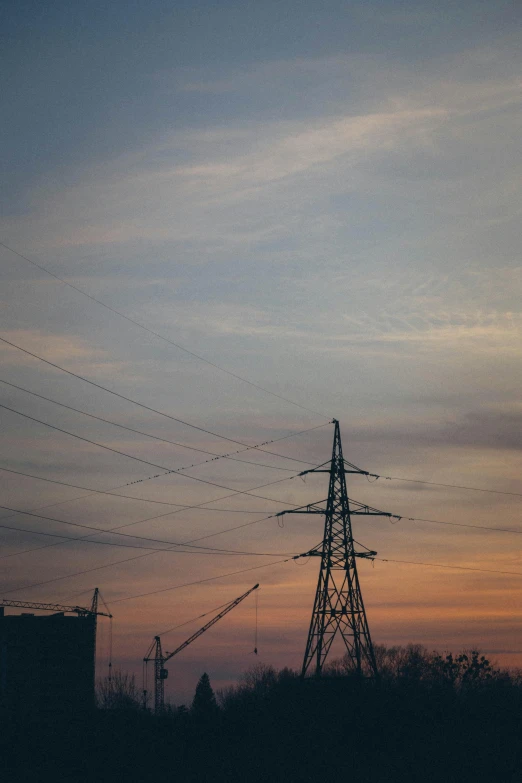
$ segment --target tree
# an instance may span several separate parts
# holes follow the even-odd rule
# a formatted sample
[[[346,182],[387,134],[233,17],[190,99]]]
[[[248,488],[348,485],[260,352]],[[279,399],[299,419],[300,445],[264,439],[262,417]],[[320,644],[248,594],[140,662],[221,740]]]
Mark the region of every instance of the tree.
[[[377,667],[381,680],[388,681],[419,681],[424,679],[430,666],[430,654],[422,645],[410,644],[405,647],[401,646],[389,647],[382,645],[375,645],[374,650]],[[343,657],[331,660],[325,668],[325,675],[332,677],[348,677],[356,674],[356,667],[352,658],[346,653]],[[362,667],[363,674],[368,677],[373,672],[364,661]]]
[[[406,646],[387,647],[383,645],[375,645],[374,650],[381,682],[413,686],[422,683],[427,686],[440,686],[450,687],[457,691],[481,685],[487,682],[505,680],[508,675],[494,667],[486,657],[476,650],[466,651],[456,655],[450,653],[443,655],[435,651],[429,652],[424,646],[417,644],[410,644]],[[342,658],[332,660],[325,668],[325,674],[332,677],[347,677],[354,672],[353,660],[346,655]]]
[[[440,677],[458,689],[468,688],[500,677],[500,671],[494,668],[488,659],[477,650],[473,650],[464,652],[457,656],[450,653],[444,658],[438,654],[434,654],[433,665],[438,672]]]
[[[141,692],[136,684],[135,675],[116,669],[110,678],[106,677],[99,681],[97,691],[97,701],[98,705],[101,709],[124,710],[138,710],[142,707]]]
[[[213,718],[219,710],[213,689],[211,688],[209,677],[207,673],[203,673],[197,684],[191,710],[195,716],[204,719]]]
[[[277,681],[277,673],[274,667],[260,663],[256,663],[241,675],[241,681],[243,688],[257,696],[266,696],[274,687]]]

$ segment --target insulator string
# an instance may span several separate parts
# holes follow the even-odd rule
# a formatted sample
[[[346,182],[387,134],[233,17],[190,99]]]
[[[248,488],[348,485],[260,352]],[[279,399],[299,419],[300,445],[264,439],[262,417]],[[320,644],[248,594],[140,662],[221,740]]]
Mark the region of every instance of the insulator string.
[[[254,652],[257,656],[258,652],[258,592],[256,589],[255,596],[255,631],[254,648]]]

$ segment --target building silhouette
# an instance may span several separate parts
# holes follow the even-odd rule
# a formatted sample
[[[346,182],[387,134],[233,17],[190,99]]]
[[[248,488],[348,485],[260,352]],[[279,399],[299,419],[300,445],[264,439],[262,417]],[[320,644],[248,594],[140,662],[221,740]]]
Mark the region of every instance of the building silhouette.
[[[0,606],[0,707],[9,712],[42,714],[47,713],[60,713],[71,714],[91,710],[95,704],[95,644],[96,616],[92,614],[69,615],[62,612],[39,616],[33,614],[5,615],[4,607]]]

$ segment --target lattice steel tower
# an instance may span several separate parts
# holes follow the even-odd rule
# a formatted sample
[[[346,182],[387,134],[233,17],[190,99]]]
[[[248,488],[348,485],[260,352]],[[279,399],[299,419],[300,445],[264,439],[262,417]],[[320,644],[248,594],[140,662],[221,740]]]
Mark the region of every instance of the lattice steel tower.
[[[309,672],[319,676],[338,631],[342,637],[355,674],[377,678],[378,674],[376,662],[358,576],[356,558],[372,559],[377,553],[370,550],[356,551],[351,522],[351,515],[395,516],[362,504],[348,498],[345,473],[370,474],[345,461],[343,457],[339,422],[334,419],[335,430],[330,467],[321,466],[301,473],[330,473],[328,497],[326,501],[279,513],[309,513],[325,515],[324,537],[322,544],[298,557],[314,555],[321,557],[321,565],[302,669],[302,678]]]

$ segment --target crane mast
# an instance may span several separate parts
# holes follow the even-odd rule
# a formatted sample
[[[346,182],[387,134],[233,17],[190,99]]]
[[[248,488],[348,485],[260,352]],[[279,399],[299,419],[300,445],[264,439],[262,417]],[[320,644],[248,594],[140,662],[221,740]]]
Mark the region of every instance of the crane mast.
[[[146,665],[151,659],[154,663],[154,711],[157,715],[162,712],[164,705],[164,682],[168,675],[168,670],[164,668],[165,661],[167,660],[163,653],[160,636],[155,636],[151,645],[148,650],[146,655],[143,660]],[[146,709],[147,695],[147,691],[144,683],[144,706]]]
[[[155,636],[143,660],[146,665],[150,661],[154,661],[154,710],[156,714],[161,714],[164,708],[164,683],[168,676],[168,671],[165,667],[165,663],[183,650],[233,609],[259,587],[258,583],[243,594],[231,602],[207,623],[186,640],[173,651],[163,653],[160,636]],[[144,686],[144,701],[146,706],[147,692]]]

